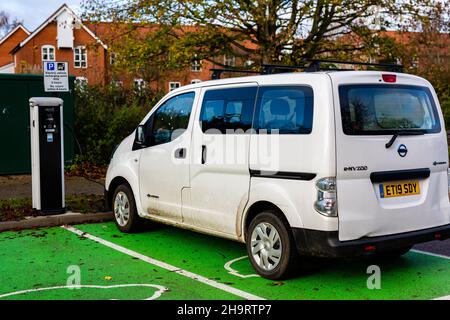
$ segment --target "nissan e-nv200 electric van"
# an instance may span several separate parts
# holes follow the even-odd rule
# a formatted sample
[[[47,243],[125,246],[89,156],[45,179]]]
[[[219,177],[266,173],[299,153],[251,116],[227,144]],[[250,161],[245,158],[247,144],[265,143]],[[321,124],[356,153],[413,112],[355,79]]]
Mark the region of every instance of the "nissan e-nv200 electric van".
[[[269,279],[278,279],[293,271],[306,256],[327,257],[351,257],[368,253],[393,257],[403,255],[416,243],[450,238],[450,205],[448,191],[448,149],[443,117],[436,94],[431,84],[423,78],[402,73],[378,71],[320,71],[251,76],[208,81],[182,87],[170,92],[144,118],[133,134],[124,139],[113,154],[106,177],[106,195],[114,213],[117,226],[122,232],[133,232],[146,219],[246,243],[249,258],[257,273]]]

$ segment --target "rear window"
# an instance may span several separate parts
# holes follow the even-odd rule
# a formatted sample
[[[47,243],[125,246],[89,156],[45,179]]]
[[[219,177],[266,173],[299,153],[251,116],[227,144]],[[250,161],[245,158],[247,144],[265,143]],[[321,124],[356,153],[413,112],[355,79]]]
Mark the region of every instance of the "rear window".
[[[439,118],[435,104],[429,89],[425,87],[394,85],[347,85],[339,87],[340,102],[343,128],[345,134],[352,135],[378,135],[393,134],[398,131],[414,130],[415,131],[419,130],[425,133],[435,133],[440,132],[440,125]]]

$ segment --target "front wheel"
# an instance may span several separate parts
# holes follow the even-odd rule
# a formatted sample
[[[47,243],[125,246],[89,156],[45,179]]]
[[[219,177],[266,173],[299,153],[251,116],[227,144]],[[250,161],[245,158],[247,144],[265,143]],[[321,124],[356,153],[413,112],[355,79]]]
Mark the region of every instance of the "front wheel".
[[[252,220],[248,229],[246,242],[247,252],[251,263],[258,274],[265,278],[273,280],[289,276],[294,271],[298,264],[299,256],[296,249],[292,234],[287,223],[278,217],[276,213],[272,211],[266,211],[259,214]]]
[[[116,189],[113,196],[112,201],[112,206],[116,225],[120,231],[127,233],[138,231],[142,227],[144,223],[144,219],[138,216],[138,215],[132,190],[128,184],[120,184]]]

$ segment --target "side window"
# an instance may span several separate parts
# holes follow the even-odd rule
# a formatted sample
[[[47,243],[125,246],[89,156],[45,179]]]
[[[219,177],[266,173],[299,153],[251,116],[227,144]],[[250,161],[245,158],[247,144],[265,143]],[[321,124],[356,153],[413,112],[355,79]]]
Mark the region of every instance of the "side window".
[[[204,133],[218,133],[219,131],[223,134],[227,133],[231,133],[236,130],[241,129],[245,131],[251,128],[254,110],[254,105],[257,87],[246,87],[242,88],[236,88],[212,90],[208,90],[204,95],[200,117],[201,126]]]
[[[160,106],[156,112],[151,117],[148,122],[147,129],[147,141],[150,141],[151,146],[157,145],[169,142],[174,140],[182,134],[187,129],[195,95],[194,92],[179,95],[170,99]]]
[[[308,134],[312,132],[313,112],[313,92],[310,87],[302,86],[297,86],[279,87],[260,87],[258,95],[257,105],[254,128],[261,133],[261,130],[266,130],[267,133],[292,134]]]

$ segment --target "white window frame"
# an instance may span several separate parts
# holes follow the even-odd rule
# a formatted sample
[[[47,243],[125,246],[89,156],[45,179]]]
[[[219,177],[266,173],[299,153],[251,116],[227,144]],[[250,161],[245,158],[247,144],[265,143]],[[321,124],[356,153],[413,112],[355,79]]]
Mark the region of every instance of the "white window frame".
[[[197,58],[197,54],[195,54],[191,64],[191,71],[194,72],[201,72],[202,70],[202,60]]]
[[[116,88],[123,87],[123,81],[119,80],[112,80],[111,82],[111,86],[115,87]]]
[[[181,83],[176,81],[173,81],[169,82],[169,91],[172,91],[176,89],[181,87]]]
[[[88,85],[88,79],[86,77],[82,76],[79,76],[75,78],[75,84],[81,88],[83,88]]]
[[[224,58],[224,65],[226,66],[235,67],[236,65],[236,56],[232,55],[226,55],[225,53]]]
[[[55,46],[51,45],[43,45],[41,48],[41,57],[43,62],[46,61],[56,61],[56,51]],[[51,59],[51,52],[49,51],[53,51],[53,59]],[[47,59],[44,58],[44,56],[47,56]]]
[[[114,52],[110,52],[110,65],[114,65],[115,63],[116,57],[116,53]]]
[[[191,84],[196,84],[202,82],[202,80],[198,79],[192,79],[191,82]]]
[[[87,50],[86,46],[78,46],[74,48],[74,68],[80,69],[81,68],[87,68],[88,63],[87,58]],[[77,55],[79,56],[79,59],[76,59]],[[83,49],[84,51],[84,52],[82,51]],[[78,53],[76,52],[79,51]],[[84,61],[84,66],[83,64]]]
[[[146,87],[146,81],[141,78],[135,78],[133,81],[135,89],[139,90],[139,91]]]

